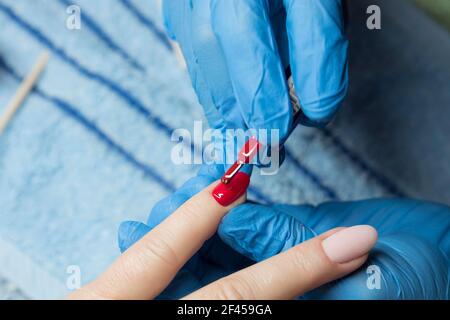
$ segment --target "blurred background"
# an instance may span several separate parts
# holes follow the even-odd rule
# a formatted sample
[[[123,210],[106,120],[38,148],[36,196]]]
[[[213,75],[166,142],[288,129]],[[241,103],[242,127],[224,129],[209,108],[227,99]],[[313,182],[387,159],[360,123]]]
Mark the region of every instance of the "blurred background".
[[[1,114],[24,77],[31,69],[40,53],[47,50],[51,55],[49,63],[38,83],[0,138],[0,299],[58,298],[63,296],[71,289],[73,270],[78,270],[82,284],[92,279],[119,255],[116,240],[118,224],[124,220],[145,220],[154,203],[172,192],[196,172],[197,166],[173,165],[170,159],[172,131],[177,128],[193,129],[193,120],[203,120],[202,112],[176,51],[165,35],[158,0],[0,0],[0,110]],[[278,175],[269,177],[254,176],[250,192],[250,198],[265,203],[318,203],[331,200],[352,200],[377,197],[407,196],[450,204],[450,175],[448,138],[450,134],[450,0],[349,0],[350,90],[342,110],[330,126],[323,130],[301,127],[297,128],[287,143],[287,158]],[[367,7],[373,3],[381,7],[382,30],[366,29]],[[67,28],[68,7],[74,4],[81,8],[81,30]]]
[[[436,0],[432,1],[422,0],[411,0],[433,18],[449,30],[450,30],[450,1],[446,0]]]

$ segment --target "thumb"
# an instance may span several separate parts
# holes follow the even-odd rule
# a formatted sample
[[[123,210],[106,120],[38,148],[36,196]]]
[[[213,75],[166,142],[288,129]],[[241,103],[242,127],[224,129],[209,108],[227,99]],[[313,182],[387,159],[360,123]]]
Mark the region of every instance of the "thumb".
[[[224,218],[219,226],[218,233],[221,239],[235,250],[244,255],[256,261],[261,261],[280,253],[305,241],[316,236],[317,234],[292,215],[286,214],[282,209],[275,206],[271,207],[255,204],[247,203],[236,207],[229,212]],[[305,206],[296,206],[296,211],[305,211],[305,214],[309,214],[315,209],[311,206],[303,205]]]

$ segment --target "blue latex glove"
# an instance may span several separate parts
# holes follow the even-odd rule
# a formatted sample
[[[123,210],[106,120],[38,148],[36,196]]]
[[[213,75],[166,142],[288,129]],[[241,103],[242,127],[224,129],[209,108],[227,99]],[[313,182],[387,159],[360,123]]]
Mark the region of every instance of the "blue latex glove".
[[[347,41],[344,33],[342,4],[340,0],[269,0],[244,1],[240,0],[165,0],[163,8],[166,26],[171,37],[179,43],[185,57],[192,82],[210,124],[212,128],[278,129],[282,143],[292,129],[292,114],[285,77],[285,68],[291,66],[297,93],[308,122],[318,125],[328,122],[337,110],[347,92]]]
[[[198,253],[194,255],[184,267],[180,271],[172,282],[158,298],[163,299],[178,299],[200,288],[209,283],[243,268],[251,264],[251,260],[233,250],[228,246],[216,235],[209,239],[204,245]],[[119,230],[119,245],[121,252],[123,252],[161,222],[192,196],[200,191],[221,177],[224,173],[223,166],[213,166],[203,165],[197,176],[189,180],[178,190],[173,194],[166,198],[156,204],[151,213],[146,224],[133,221],[126,221],[121,224]]]
[[[256,261],[260,261],[292,247],[316,235],[336,227],[368,224],[374,226],[379,232],[379,241],[362,268],[345,278],[310,292],[303,298],[328,299],[449,299],[450,281],[450,208],[443,205],[411,200],[389,199],[381,199],[355,202],[329,202],[315,207],[307,205],[300,206],[278,205],[270,207],[253,204],[244,204],[233,209],[224,219],[219,228],[219,236],[234,249]],[[381,272],[380,282],[381,288],[369,290],[366,284],[369,278],[367,271],[370,265],[376,265]],[[370,281],[374,280],[373,273]]]
[[[234,208],[223,220],[216,235],[204,245],[200,251],[187,263],[161,297],[173,299],[179,298],[217,279],[247,266],[253,261],[259,261],[279,253],[316,235],[338,226],[348,226],[362,224],[369,224],[377,228],[379,235],[379,241],[365,265],[360,270],[345,278],[309,293],[303,298],[336,299],[439,299],[449,299],[450,208],[446,206],[412,200],[382,199],[356,202],[329,202],[316,207],[307,205],[300,206],[278,205],[270,207],[248,203]],[[196,193],[223,175],[223,167],[203,165],[197,176],[184,184],[177,192],[158,203],[153,209],[146,224],[135,222],[123,222],[119,230],[119,244],[122,252],[152,229]],[[368,278],[366,271],[369,265],[379,266],[381,273],[381,289],[369,290],[366,285]]]

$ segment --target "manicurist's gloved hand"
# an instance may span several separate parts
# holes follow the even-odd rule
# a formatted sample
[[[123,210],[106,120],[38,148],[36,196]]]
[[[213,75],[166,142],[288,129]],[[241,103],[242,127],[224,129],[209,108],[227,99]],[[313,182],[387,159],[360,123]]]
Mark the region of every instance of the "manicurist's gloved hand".
[[[223,220],[219,229],[219,235],[228,244],[239,252],[256,261],[261,261],[307,240],[327,230],[340,226],[348,226],[358,224],[368,224],[376,228],[380,237],[364,266],[345,278],[309,293],[303,298],[332,299],[449,299],[450,277],[450,208],[443,205],[411,200],[388,199],[353,202],[331,202],[322,204],[316,207],[306,205],[298,206],[277,205],[270,207],[253,204],[244,204],[233,209]]]
[[[139,240],[122,255],[98,278],[70,295],[71,299],[151,299],[157,297],[180,273],[185,278],[176,285],[184,289],[183,295],[189,293],[184,299],[287,299],[296,297],[317,287],[346,275],[361,266],[367,258],[367,254],[376,242],[377,232],[369,226],[357,226],[331,230],[270,259],[235,272],[205,286],[201,285],[194,274],[180,272],[188,260],[192,258],[210,237],[214,235],[221,220],[230,209],[245,201],[245,194],[227,207],[223,207],[216,202],[211,194],[218,183],[214,182],[191,198],[168,217]],[[232,266],[235,261],[228,261],[227,265]],[[353,245],[345,245],[349,241]]]
[[[292,126],[292,114],[286,82],[285,71],[287,66],[291,66],[295,86],[307,124],[320,125],[327,123],[339,107],[347,91],[347,41],[344,33],[342,4],[340,0],[255,0],[251,1],[235,0],[164,0],[164,18],[170,36],[179,43],[185,58],[194,87],[212,128],[278,129],[281,141],[286,139]]]

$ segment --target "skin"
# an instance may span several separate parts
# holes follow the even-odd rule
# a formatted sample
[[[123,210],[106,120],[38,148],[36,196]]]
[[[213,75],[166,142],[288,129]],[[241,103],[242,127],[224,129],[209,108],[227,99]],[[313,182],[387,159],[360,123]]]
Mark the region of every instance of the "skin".
[[[123,254],[101,275],[97,279],[69,295],[68,299],[153,299],[164,290],[182,267],[216,231],[221,220],[229,210],[245,201],[245,195],[226,208],[221,206],[213,199],[211,192],[219,182],[216,182],[194,196]],[[336,228],[294,247],[289,250],[216,281],[188,295],[184,299],[292,299],[326,283],[344,276],[355,270],[363,264],[367,258],[367,254],[348,262],[339,264],[330,260],[323,250],[322,241],[343,228]]]

